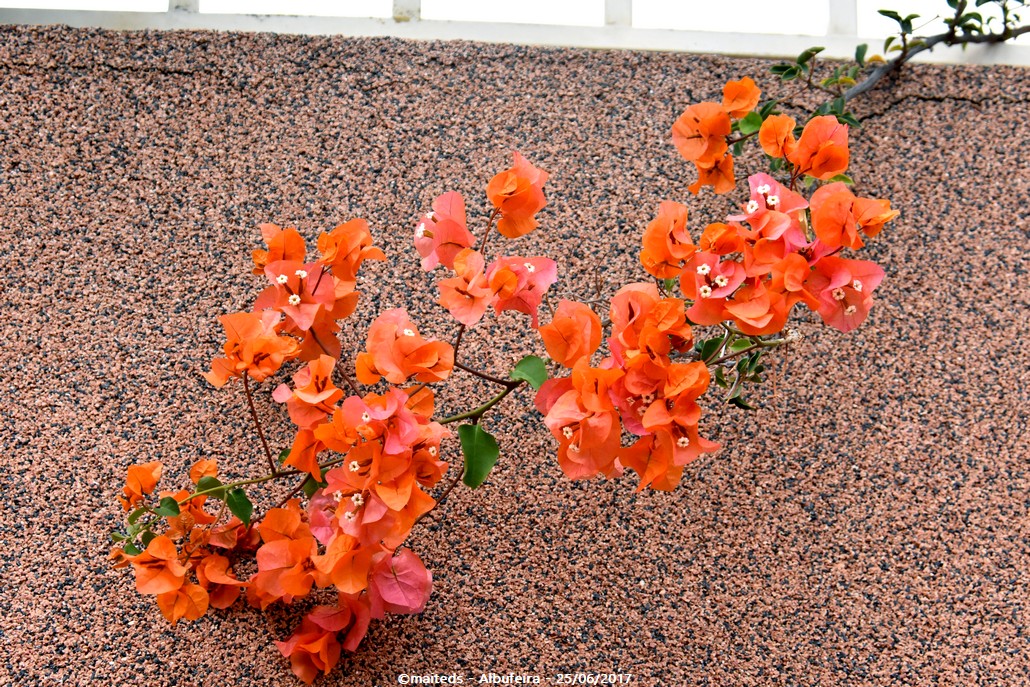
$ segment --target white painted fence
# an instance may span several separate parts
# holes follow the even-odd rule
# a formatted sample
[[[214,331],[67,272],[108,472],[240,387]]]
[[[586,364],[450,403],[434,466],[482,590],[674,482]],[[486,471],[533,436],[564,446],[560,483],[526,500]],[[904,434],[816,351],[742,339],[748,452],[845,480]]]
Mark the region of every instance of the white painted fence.
[[[941,32],[943,25],[936,13],[949,11],[944,0],[751,0],[679,0],[523,0],[519,3],[455,0],[0,0],[0,24],[57,24],[127,30],[144,29],[201,29],[325,35],[378,36],[441,40],[462,39],[477,41],[596,48],[614,48],[764,56],[792,56],[813,45],[825,46],[827,57],[850,57],[859,43],[869,43],[871,54],[875,54],[893,25],[875,12],[880,7],[921,14],[927,21],[921,32],[928,34]],[[1030,65],[1030,34],[1005,45],[937,49],[918,58],[924,61]]]

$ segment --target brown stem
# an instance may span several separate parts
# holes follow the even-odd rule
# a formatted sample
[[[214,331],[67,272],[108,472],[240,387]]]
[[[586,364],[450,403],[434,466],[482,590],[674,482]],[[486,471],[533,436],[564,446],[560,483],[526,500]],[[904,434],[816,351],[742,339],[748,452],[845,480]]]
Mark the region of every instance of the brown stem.
[[[431,513],[435,511],[438,506],[444,501],[456,485],[462,478],[464,473],[465,467],[463,463],[457,475],[451,480],[441,495],[432,508],[421,515],[414,521],[413,526]]]
[[[455,360],[454,366],[482,379],[507,387],[517,385],[520,383],[515,380],[507,380],[493,376],[467,366]]]
[[[249,385],[249,373],[245,371],[243,377],[244,388],[250,410],[272,474],[277,475],[278,471],[262,428],[253,400],[252,394]]]
[[[485,259],[485,251],[494,221],[500,213],[500,208],[495,208],[488,221],[488,225],[480,244],[478,251],[484,254]]]

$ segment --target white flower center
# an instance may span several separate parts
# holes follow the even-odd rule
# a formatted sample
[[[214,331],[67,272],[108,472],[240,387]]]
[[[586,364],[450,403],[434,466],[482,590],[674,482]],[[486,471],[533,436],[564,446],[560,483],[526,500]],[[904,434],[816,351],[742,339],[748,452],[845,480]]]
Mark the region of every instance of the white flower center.
[[[415,332],[411,329],[409,328],[405,328],[402,332],[403,336],[411,337],[415,336]]]
[[[523,264],[525,268],[528,272],[532,273],[535,271],[535,267],[530,263],[527,262]]]
[[[862,291],[863,287],[863,285],[861,281],[856,279],[857,280],[854,280],[852,285],[854,290],[860,292]]]
[[[574,443],[569,445],[569,450],[574,453],[578,453],[580,450],[579,446]]]
[[[438,450],[436,446],[430,446],[428,449],[429,454],[434,457],[438,454]]]
[[[277,276],[276,281],[279,284],[286,284],[288,281],[288,276],[284,274],[280,274],[282,275]]]
[[[857,307],[854,305],[850,305],[846,307],[844,311],[845,315],[852,315],[857,311]]]
[[[308,275],[307,271],[302,269],[300,269],[295,272],[295,275],[301,279],[306,279]]]
[[[771,187],[767,184],[763,184],[756,188],[757,193],[764,195],[770,193]]]
[[[338,503],[342,501],[343,495],[341,491],[335,491],[332,495],[335,501]]]
[[[641,402],[644,404],[649,405],[653,402],[655,397],[653,393],[648,393],[641,396]]]
[[[728,283],[728,278],[723,275],[719,275],[714,278],[714,282],[720,287],[725,287]]]
[[[349,470],[352,472],[358,472],[360,469],[360,464],[355,460],[356,461],[351,461],[349,464]]]
[[[416,237],[420,238],[424,237],[426,226],[424,222],[423,222],[418,225],[415,233]]]
[[[746,209],[748,215],[757,211],[759,207],[759,203],[755,200],[751,199],[747,204]]]
[[[290,305],[294,306],[299,305],[301,301],[301,296],[294,294],[288,297],[288,301]]]
[[[703,298],[707,298],[711,296],[712,292],[711,286],[706,285],[702,285],[699,290],[699,295]]]
[[[361,417],[363,423],[368,423],[371,419],[370,415],[366,412],[364,412]]]
[[[351,500],[355,507],[360,507],[364,504],[364,500],[361,493],[356,493],[352,495]]]
[[[434,211],[431,210],[426,213],[426,218],[430,220],[435,220],[436,216]]]
[[[689,437],[680,437],[677,441],[677,446],[681,448],[685,448],[689,446]]]
[[[351,511],[347,511],[344,515],[343,517],[347,520],[349,521],[354,519],[355,515],[355,513]]]
[[[563,434],[566,438],[570,438],[572,437],[574,433],[571,427],[566,426],[562,428],[562,432]]]
[[[836,300],[840,301],[846,299],[846,294],[842,288],[835,288],[832,292],[832,297]]]
[[[775,195],[771,195],[766,198],[767,205],[772,206],[778,205],[779,201],[779,197]]]
[[[711,269],[711,266],[707,264],[702,264],[697,267],[697,274],[704,276],[710,273]]]

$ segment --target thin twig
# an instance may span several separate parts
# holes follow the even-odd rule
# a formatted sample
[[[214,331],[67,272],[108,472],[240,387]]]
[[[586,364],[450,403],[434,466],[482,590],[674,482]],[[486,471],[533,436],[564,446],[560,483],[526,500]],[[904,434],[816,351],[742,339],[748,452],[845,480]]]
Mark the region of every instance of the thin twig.
[[[244,388],[251,414],[253,419],[260,439],[272,474],[278,474],[275,462],[273,458],[262,428],[255,406],[249,386],[249,373],[245,371],[243,377]]]

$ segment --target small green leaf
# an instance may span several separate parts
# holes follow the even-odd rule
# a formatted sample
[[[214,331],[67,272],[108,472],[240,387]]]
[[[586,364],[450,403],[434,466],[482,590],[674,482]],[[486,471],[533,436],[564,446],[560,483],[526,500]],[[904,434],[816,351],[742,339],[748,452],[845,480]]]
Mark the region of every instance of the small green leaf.
[[[769,163],[770,172],[774,173],[782,169],[785,164],[783,158],[770,158]]]
[[[278,456],[278,464],[282,464],[291,453],[291,448],[286,448],[281,450]]]
[[[548,378],[545,362],[538,356],[529,355],[521,359],[510,373],[510,377],[514,380],[523,380],[529,383],[533,388],[538,390]]]
[[[753,345],[749,338],[742,338],[733,342],[728,348],[730,353],[738,353],[748,348]]]
[[[110,534],[112,541],[119,542],[126,541],[128,538],[128,536],[122,533],[113,530]]]
[[[244,525],[249,525],[254,508],[243,489],[237,487],[228,492],[225,499],[226,504],[230,511],[242,521]]]
[[[846,100],[843,96],[839,96],[832,101],[831,107],[831,111],[835,114],[843,114],[845,110]]]
[[[123,549],[127,554],[135,556],[140,554],[141,550],[131,543],[126,543],[123,548]]]
[[[861,128],[861,122],[857,119],[850,113],[845,113],[836,117],[840,123],[848,124],[849,126],[853,126],[857,128]]]
[[[663,281],[664,289],[671,294],[678,283],[678,278],[669,278]]]
[[[318,482],[309,476],[303,484],[302,489],[305,495],[310,499],[318,489],[323,487],[325,483]]]
[[[801,75],[801,70],[798,66],[793,66],[788,68],[781,76],[782,80],[787,81],[793,80],[797,78]]]
[[[149,546],[149,545],[157,535],[153,532],[149,530],[144,531],[141,537],[142,545],[145,547]]]
[[[756,408],[747,402],[741,397],[738,395],[736,395],[728,399],[728,403],[733,405],[739,408],[747,410],[755,410]]]
[[[902,20],[901,16],[895,11],[891,10],[878,10],[878,13],[883,16],[890,18],[900,23]]]
[[[487,432],[478,424],[466,424],[458,427],[458,432],[465,463],[463,482],[471,488],[476,488],[482,484],[496,463],[499,456],[499,448],[495,438]]]
[[[865,57],[868,49],[868,45],[863,43],[856,47],[855,55],[855,59],[857,63],[861,66],[865,66]]]
[[[892,35],[886,38],[884,42],[884,49],[883,47],[884,52],[888,52],[893,44],[897,37]]]
[[[707,363],[715,359],[721,349],[725,336],[726,335],[714,337],[703,342],[700,352],[702,361]]]
[[[146,508],[139,508],[135,510],[128,516],[127,521],[129,525],[134,525],[145,512],[146,514]]]
[[[216,499],[220,499],[224,498],[224,489],[221,482],[216,478],[209,476],[205,476],[200,479],[197,484],[197,493],[204,492],[209,496]]]
[[[717,367],[715,374],[715,378],[717,385],[723,388],[727,388],[728,384],[725,375],[725,369],[722,367]]]
[[[774,113],[776,105],[778,101],[774,100],[770,100],[761,107],[759,114],[763,120]]]
[[[743,141],[737,141],[733,147],[732,154],[735,156],[741,156],[743,152]]]
[[[761,127],[763,121],[761,115],[755,112],[749,112],[739,123],[739,129],[742,134],[747,135],[757,132]]]
[[[169,517],[174,517],[180,514],[179,504],[175,498],[170,496],[162,498],[158,506],[154,512],[158,515]]]
[[[841,182],[847,185],[854,185],[854,181],[847,175],[842,173],[836,175],[829,179],[830,182]]]
[[[804,51],[797,57],[796,61],[798,65],[803,65],[810,61],[813,57],[824,50],[824,47],[813,47]]]

